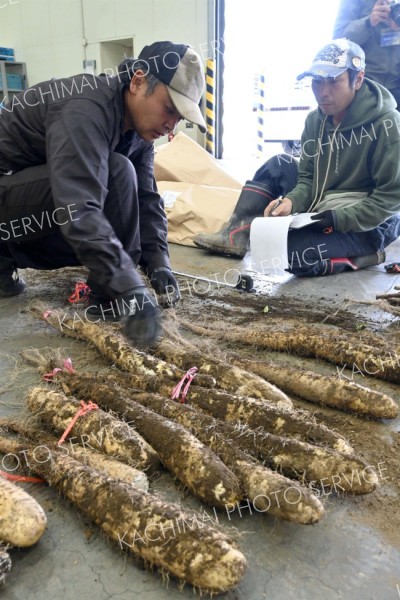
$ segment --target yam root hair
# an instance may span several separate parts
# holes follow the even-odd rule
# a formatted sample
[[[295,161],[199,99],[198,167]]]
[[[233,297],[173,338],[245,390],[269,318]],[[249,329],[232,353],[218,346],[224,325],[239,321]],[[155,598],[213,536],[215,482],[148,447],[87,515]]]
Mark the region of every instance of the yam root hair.
[[[77,339],[85,340],[93,344],[103,356],[123,370],[136,372],[143,375],[149,375],[153,377],[163,377],[178,382],[184,374],[180,369],[133,347],[128,344],[124,337],[109,325],[105,324],[100,325],[92,322],[75,312],[71,318],[68,313],[57,310],[49,310],[41,303],[31,304],[31,312],[51,325],[65,335]],[[209,387],[215,386],[215,380],[210,375],[199,373],[194,380],[194,385],[203,385]]]

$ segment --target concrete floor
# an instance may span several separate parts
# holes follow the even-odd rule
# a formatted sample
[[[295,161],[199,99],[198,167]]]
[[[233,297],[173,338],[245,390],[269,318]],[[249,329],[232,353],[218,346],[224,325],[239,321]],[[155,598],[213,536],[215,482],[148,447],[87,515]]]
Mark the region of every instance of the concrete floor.
[[[371,523],[363,524],[353,518],[354,505],[345,498],[328,498],[324,520],[313,526],[302,526],[283,522],[265,515],[243,511],[243,517],[236,516],[231,520],[221,512],[217,518],[229,528],[234,527],[240,533],[239,544],[248,561],[248,570],[238,588],[222,596],[228,600],[312,600],[373,600],[377,599],[392,600],[400,597],[400,547],[390,544]],[[48,529],[38,545],[26,550],[12,550],[13,567],[1,592],[5,600],[43,600],[49,598],[68,600],[100,600],[137,598],[141,600],[193,599],[193,589],[188,585],[180,592],[175,581],[170,581],[167,588],[159,575],[143,570],[104,537],[100,530],[81,516],[50,487],[34,484],[23,485],[41,503],[48,515]],[[82,344],[71,339],[63,338],[44,324],[33,319],[26,310],[30,300],[40,297],[52,306],[60,305],[60,296],[65,295],[72,285],[64,279],[61,287],[49,280],[44,283],[30,271],[28,278],[30,284],[24,296],[1,302],[0,311],[1,342],[0,359],[0,415],[18,413],[22,404],[25,391],[39,380],[35,372],[18,362],[18,352],[25,347],[63,347],[66,353],[77,360],[82,353]],[[256,277],[256,287],[264,293],[267,302],[269,296],[282,293],[314,299],[323,296],[332,298],[332,309],[344,298],[374,300],[376,292],[386,291],[399,282],[399,276],[385,274],[382,265],[358,273],[346,274],[313,281],[290,278],[284,281],[268,276]],[[245,271],[250,259],[239,261],[209,256],[199,250],[176,246],[170,246],[174,270],[207,276],[233,269]],[[201,503],[191,496],[184,496],[167,474],[162,474],[150,487],[168,499],[178,500],[188,507],[201,509]],[[387,261],[400,259],[400,242],[389,248]],[[92,367],[104,365],[94,352],[84,354]],[[389,431],[399,431],[399,421],[385,425]],[[392,317],[382,314],[382,321],[391,321]],[[362,306],[354,308],[363,312],[371,309]],[[362,497],[356,509],[362,511]],[[234,278],[235,270],[225,276]],[[211,509],[203,507],[214,517]]]

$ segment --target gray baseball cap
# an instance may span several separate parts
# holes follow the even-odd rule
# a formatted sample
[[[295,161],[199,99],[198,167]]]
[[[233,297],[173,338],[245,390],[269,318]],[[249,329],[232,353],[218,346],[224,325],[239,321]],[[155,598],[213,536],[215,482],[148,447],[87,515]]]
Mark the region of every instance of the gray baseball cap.
[[[148,72],[166,85],[172,101],[176,109],[183,118],[199,126],[202,133],[206,133],[206,124],[200,108],[200,104],[205,84],[203,67],[200,57],[190,46],[182,44],[175,44],[169,41],[160,41],[144,47],[139,55],[138,60],[147,62]]]
[[[348,69],[359,71],[365,70],[365,54],[362,48],[357,44],[345,38],[340,38],[331,41],[318,52],[314,59],[310,68],[296,77],[298,81],[307,76],[318,78],[336,77],[340,75]]]

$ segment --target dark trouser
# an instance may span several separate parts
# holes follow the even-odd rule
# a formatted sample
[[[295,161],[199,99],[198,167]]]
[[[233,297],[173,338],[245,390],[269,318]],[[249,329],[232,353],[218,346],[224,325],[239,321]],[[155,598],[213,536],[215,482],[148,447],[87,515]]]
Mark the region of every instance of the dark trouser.
[[[289,265],[288,272],[298,276],[310,276],[327,275],[331,273],[330,258],[347,258],[363,256],[375,253],[382,250],[400,236],[400,217],[395,215],[377,227],[367,232],[351,232],[347,233],[335,232],[327,234],[317,230],[313,227],[289,230],[288,237],[288,257]],[[287,155],[277,155],[266,162],[254,175],[254,180],[262,183],[269,188],[273,197],[284,196],[294,188],[297,182],[298,169],[296,160]],[[268,201],[263,209],[269,204]],[[343,270],[349,268],[344,266]]]
[[[76,266],[81,264],[74,251],[62,234],[62,222],[69,218],[74,218],[73,211],[69,215],[60,210],[56,213],[46,164],[27,168],[13,175],[0,177],[0,259],[8,261],[18,267],[50,270],[70,266]],[[124,156],[117,153],[110,153],[109,164],[108,192],[104,206],[104,213],[125,250],[136,264],[140,257],[139,214],[137,180],[133,164]],[[70,198],[72,208],[74,199]]]
[[[400,87],[396,88],[392,88],[390,91],[395,98],[395,99],[397,103],[397,110],[400,111]]]

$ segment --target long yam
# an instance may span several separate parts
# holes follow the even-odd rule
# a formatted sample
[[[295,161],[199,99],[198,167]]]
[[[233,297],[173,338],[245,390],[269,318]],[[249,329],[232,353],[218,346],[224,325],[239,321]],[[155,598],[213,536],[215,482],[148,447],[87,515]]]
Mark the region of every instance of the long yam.
[[[274,364],[269,361],[246,360],[236,355],[233,358],[234,363],[257,374],[278,386],[286,392],[297,395],[309,401],[377,419],[390,419],[398,417],[398,405],[391,397],[385,394],[346,380],[340,379],[336,376],[327,376],[307,370],[298,368],[294,369]]]
[[[41,506],[35,499],[22,489],[12,482],[7,480],[4,476],[0,475],[0,541],[19,547],[28,547],[34,545],[41,537],[45,530],[47,522],[46,516]]]
[[[246,423],[253,429],[260,427],[269,432],[284,436],[291,436],[295,438],[311,442],[315,444],[329,447],[346,454],[352,454],[353,450],[347,441],[340,435],[322,424],[316,423],[306,411],[281,410],[276,407],[269,405],[264,401],[259,399],[235,397],[216,390],[210,390],[209,394],[202,393],[202,388],[193,388],[188,395],[188,402],[198,408],[217,418],[225,421]]]
[[[102,473],[106,476],[131,485],[137,489],[148,491],[149,487],[149,482],[148,477],[145,472],[128,465],[111,457],[79,445],[74,445],[71,452],[71,456],[76,460]]]
[[[217,420],[210,416],[193,409],[202,427],[230,440],[247,453],[265,462],[268,467],[279,470],[289,477],[315,481],[327,480],[337,482],[339,476],[343,490],[358,494],[367,493],[373,490],[377,480],[368,473],[368,477],[363,475],[366,465],[359,459],[328,448],[319,447],[294,438],[264,432],[263,428],[252,429],[246,425]],[[132,395],[125,380],[129,380],[129,375],[112,372],[98,374],[82,373],[78,375],[58,374],[57,378],[61,381],[67,392],[94,398],[100,404],[132,420],[138,417],[137,403],[132,400],[136,398],[144,403],[145,394]],[[189,407],[178,407],[182,410],[177,412],[177,404],[165,398],[162,403],[171,406],[171,418],[174,418]],[[149,406],[158,406],[157,396],[150,396]],[[127,396],[129,395],[130,409],[127,409]],[[118,383],[122,384],[123,390],[122,397]],[[157,445],[149,439],[154,447]],[[140,423],[136,426],[140,429]],[[180,452],[178,445],[178,457]]]
[[[30,419],[28,424],[25,420],[17,418],[0,418],[0,426],[7,430],[11,430],[17,433],[36,445],[46,446],[49,450],[49,457],[55,447],[65,455],[70,455],[75,459],[90,467],[95,469],[107,476],[111,477],[129,484],[137,488],[147,491],[149,486],[148,477],[144,472],[115,459],[102,453],[89,448],[87,444],[83,447],[75,442],[69,443],[69,441],[58,447],[58,439],[53,435],[36,427]],[[14,453],[23,453],[24,447],[16,438]],[[27,464],[21,466],[30,467]]]
[[[342,331],[336,327],[309,325],[305,326],[288,324],[274,325],[272,329],[256,330],[231,326],[227,329],[222,330],[218,325],[210,323],[200,326],[183,320],[179,323],[186,329],[198,334],[275,351],[297,354],[301,356],[312,356],[324,359],[334,364],[350,368],[354,372],[364,373],[370,376],[396,383],[400,382],[399,354],[392,352],[386,347],[375,347],[364,342],[355,335]]]
[[[209,426],[212,421],[207,422],[208,427],[204,427],[205,422],[197,412],[189,408],[190,416],[186,407],[160,397],[139,392],[131,397],[138,398],[139,402],[165,417],[175,419],[194,434],[199,440],[213,451],[237,477],[248,499],[262,504],[262,509],[274,515],[287,520],[304,524],[316,522],[320,519],[324,511],[322,504],[308,489],[289,479],[264,467],[246,455],[225,438],[218,434]],[[116,385],[113,389],[113,397],[120,396],[121,403],[119,411],[124,418],[130,419],[130,409],[133,403],[131,399],[125,396]],[[293,494],[296,494],[297,501],[293,502]],[[268,498],[262,503],[263,496]]]
[[[243,369],[228,363],[192,348],[183,347],[164,338],[153,350],[154,354],[184,369],[188,369],[194,365],[201,368],[202,372],[210,374],[215,378],[217,387],[239,396],[248,396],[256,398],[262,398],[272,403],[278,404],[283,407],[291,408],[293,405],[292,401],[283,392],[270,382],[264,380],[256,374],[247,372]]]
[[[270,434],[259,429],[255,430],[243,425],[228,423],[223,423],[221,433],[250,455],[263,461],[266,466],[280,471],[289,477],[304,480],[315,487],[329,488],[337,492],[348,492],[354,494],[364,494],[372,492],[375,488],[378,481],[377,475],[372,468],[356,456],[349,456],[330,449],[314,446],[301,441]]]
[[[137,430],[157,452],[164,466],[172,473],[197,496],[210,505],[223,508],[226,504],[236,502],[243,496],[238,480],[233,474],[213,452],[183,427],[177,423],[163,417],[149,409],[135,402],[128,403],[122,391],[101,383],[92,377],[83,375],[66,375],[61,378],[64,383],[64,389],[82,399],[91,399],[104,408],[120,415],[133,424]]]
[[[126,371],[136,371],[141,374],[156,377],[164,377],[177,381],[185,374],[176,367],[130,346],[123,336],[106,325],[99,325],[83,319],[75,312],[73,318],[69,317],[67,313],[60,311],[46,311],[43,306],[39,304],[31,308],[32,312],[69,337],[86,340],[92,343],[102,355],[120,368]],[[215,385],[215,381],[210,375],[198,373],[194,385],[203,385],[211,387]]]
[[[323,448],[311,446],[298,441],[271,435],[263,432],[246,429],[250,441],[253,436],[255,443],[255,447],[249,443],[242,446],[249,459],[249,449],[254,456],[261,456],[263,452],[265,457],[269,457],[269,463],[290,472],[298,468],[302,478],[312,481],[325,479],[327,486],[335,487],[335,482],[340,478],[345,491],[351,492],[355,494],[364,494],[372,492],[375,488],[377,483],[377,475],[368,473],[366,478],[363,474],[367,466],[357,457],[349,456]],[[182,405],[159,396],[132,392],[132,398],[168,418],[175,419],[221,456],[222,460],[232,468],[231,462],[232,456],[224,453],[229,443],[234,449],[235,455],[242,457],[244,452],[238,449],[238,440],[243,434],[242,428],[230,423],[222,422],[187,405]],[[243,441],[247,436],[243,435]]]
[[[28,456],[36,472],[69,499],[86,515],[102,528],[105,533],[123,548],[141,557],[152,565],[160,567],[180,580],[189,583],[202,590],[212,592],[223,592],[237,585],[245,571],[246,561],[243,555],[226,535],[198,519],[197,514],[182,510],[179,506],[165,502],[152,495],[105,476],[68,456],[55,452],[51,461],[46,460],[46,452],[41,458],[41,450],[36,448],[36,461],[33,462],[31,454],[28,450]]]
[[[100,409],[96,409],[88,412],[76,421],[71,431],[71,436],[75,436],[78,442],[105,453],[141,470],[153,470],[157,468],[159,463],[159,457],[155,451],[132,427]],[[27,397],[27,405],[30,411],[36,415],[42,422],[48,424],[61,433],[65,431],[80,407],[80,403],[76,399],[68,398],[63,394],[39,386],[30,390]]]
[[[339,452],[346,454],[353,454],[353,448],[342,436],[322,424],[318,423],[305,411],[293,411],[279,408],[260,399],[246,398],[232,395],[217,389],[208,390],[199,387],[188,390],[187,402],[219,419],[233,422],[238,421],[246,423],[253,428],[261,427],[267,431],[279,435],[292,437],[319,445],[331,447]],[[109,383],[113,382],[127,389],[131,382],[130,376],[118,370],[111,370],[101,376],[103,381]],[[165,397],[170,397],[170,388],[161,384],[160,388]]]
[[[192,344],[176,333],[173,342],[165,338],[153,349],[154,353],[182,368],[188,368],[191,364],[201,365],[203,371],[210,373],[215,377],[217,386],[237,395],[264,398],[271,401],[275,401],[274,390],[283,391],[303,398],[309,401],[377,419],[395,418],[398,414],[398,405],[392,398],[385,394],[337,377],[323,375],[308,370],[275,364],[271,361],[263,361],[244,358],[237,354],[230,354],[225,358],[230,364],[210,355],[214,348],[209,348],[207,353],[198,351]],[[259,377],[264,378],[264,383],[271,387],[264,390],[259,384]]]

